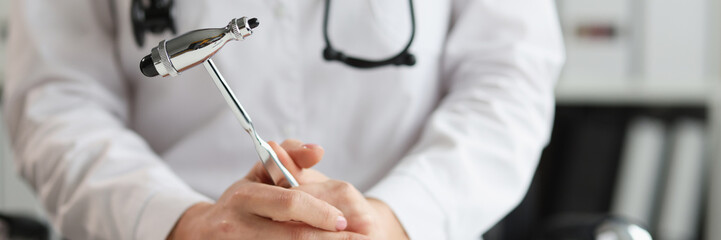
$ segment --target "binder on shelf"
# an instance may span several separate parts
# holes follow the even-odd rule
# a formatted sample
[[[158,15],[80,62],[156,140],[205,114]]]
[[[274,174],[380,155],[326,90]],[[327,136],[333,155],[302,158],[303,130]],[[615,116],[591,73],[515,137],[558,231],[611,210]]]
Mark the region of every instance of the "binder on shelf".
[[[656,205],[656,198],[664,160],[664,149],[667,136],[665,125],[661,120],[642,117],[633,120],[629,126],[619,166],[615,190],[611,206],[611,213],[628,218],[650,227],[654,216],[653,210]]]
[[[705,150],[706,130],[704,124],[699,120],[684,119],[674,125],[670,136],[672,141],[669,157],[669,163],[667,171],[666,185],[662,195],[657,227],[657,237],[662,240],[697,239],[699,227],[704,182],[707,156]]]
[[[718,156],[721,156],[721,133],[721,112],[718,105],[721,98],[715,96],[714,110],[711,110],[711,125],[713,126],[711,130],[712,139],[711,143],[714,144],[709,147],[709,152],[712,157],[709,163],[709,175],[708,194],[707,198],[704,223],[705,229],[703,234],[704,239],[711,240],[721,239],[721,211],[721,158]]]

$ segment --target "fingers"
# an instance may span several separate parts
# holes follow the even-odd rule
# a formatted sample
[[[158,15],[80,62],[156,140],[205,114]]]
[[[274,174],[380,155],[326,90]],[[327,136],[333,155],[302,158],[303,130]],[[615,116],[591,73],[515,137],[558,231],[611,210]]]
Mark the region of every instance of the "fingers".
[[[343,212],[344,216],[348,219],[348,225],[345,231],[350,231],[364,234],[372,232],[374,222],[375,218],[372,214],[373,208],[361,193],[351,184],[346,182],[334,180],[329,180],[321,183],[302,185],[294,189],[305,192],[336,207]]]
[[[301,168],[310,168],[317,164],[322,158],[324,154],[324,149],[320,145],[314,144],[305,144],[299,140],[291,139],[286,139],[281,145],[282,148],[285,149],[288,154],[294,161],[297,166]]]
[[[303,168],[309,168],[318,163],[322,158],[324,151],[320,146],[313,144],[304,144],[297,140],[290,139],[283,142],[282,147],[273,141],[269,141],[268,143],[276,154],[283,165],[301,184],[321,182],[328,178],[316,171],[311,171]],[[275,184],[261,163],[260,162],[255,164],[249,173],[246,177],[247,180],[269,184]],[[276,185],[288,187],[290,186],[286,179],[281,179]]]
[[[297,181],[302,184],[303,183],[302,179],[302,175],[303,169],[296,165],[293,160],[288,154],[285,149],[281,147],[273,141],[269,141],[268,143],[276,154],[279,160]],[[291,187],[290,182],[284,177],[274,184],[282,187],[289,188]]]
[[[268,143],[275,152],[278,157],[280,161],[290,172],[293,176],[297,176],[302,170],[302,168],[298,166],[295,162],[296,159],[291,158],[291,157],[286,150],[275,142],[273,141],[268,141]]]
[[[307,168],[311,167],[321,160],[324,151],[320,146],[312,144],[304,144],[300,141],[291,139],[283,142],[282,147],[271,141],[268,142],[275,152],[282,164],[287,168],[300,184],[316,183],[327,180],[328,178],[319,172]],[[288,186],[288,185],[284,178],[282,181],[276,184],[283,186]]]
[[[274,184],[274,182],[269,175],[263,165],[262,162],[258,161],[252,168],[245,178],[247,180],[254,182],[262,183],[272,185]]]
[[[263,217],[282,222],[293,221],[297,221],[305,223],[314,227],[330,231],[337,231],[344,230],[347,226],[347,221],[343,216],[342,212],[328,203],[301,191],[291,190],[263,184],[254,184],[236,193],[240,209],[245,209],[250,213]]]
[[[333,205],[340,204],[344,202],[357,200],[364,199],[363,195],[351,184],[347,182],[335,180],[329,180],[320,183],[314,184],[310,184],[302,185],[294,189],[296,189],[308,193],[313,196],[320,199],[328,202]]]
[[[332,232],[310,227],[300,224],[290,222],[288,223],[278,223],[267,221],[263,225],[263,232],[265,236],[260,236],[259,239],[287,239],[310,240],[320,239],[341,240],[367,240],[371,238],[357,233],[340,231],[341,232]]]
[[[297,177],[297,180],[302,184],[300,185],[307,184],[320,183],[329,180],[329,178],[320,172],[313,169],[304,169],[301,174]]]

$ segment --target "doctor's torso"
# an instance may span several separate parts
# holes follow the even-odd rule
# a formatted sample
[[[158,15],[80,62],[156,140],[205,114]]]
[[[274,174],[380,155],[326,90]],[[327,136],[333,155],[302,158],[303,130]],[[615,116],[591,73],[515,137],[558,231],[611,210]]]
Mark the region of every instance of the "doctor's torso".
[[[176,0],[174,8],[178,34],[200,28],[223,27],[233,18],[245,16],[259,18],[260,25],[246,41],[229,43],[212,58],[250,115],[259,134],[266,140],[282,141],[288,137],[323,146],[327,155],[316,168],[330,177],[351,182],[365,191],[391,170],[412,147],[444,91],[444,78],[440,60],[450,20],[450,1],[415,0],[417,32],[411,51],[419,61],[412,67],[385,67],[369,70],[354,69],[338,62],[326,62],[321,54],[325,46],[322,30],[324,0],[223,0]],[[119,67],[130,85],[130,128],[138,132],[178,175],[195,189],[212,197],[217,197],[233,182],[244,176],[258,159],[250,139],[234,117],[204,68],[198,67],[188,70],[173,78],[146,78],[139,72],[138,63],[160,40],[172,37],[169,33],[162,35],[147,34],[144,46],[138,47],[133,38],[130,16],[130,0],[116,0],[110,11],[115,19],[114,23]],[[411,26],[407,0],[334,0],[330,12],[329,36],[335,47],[349,54],[372,59],[381,59],[398,53],[409,40]]]

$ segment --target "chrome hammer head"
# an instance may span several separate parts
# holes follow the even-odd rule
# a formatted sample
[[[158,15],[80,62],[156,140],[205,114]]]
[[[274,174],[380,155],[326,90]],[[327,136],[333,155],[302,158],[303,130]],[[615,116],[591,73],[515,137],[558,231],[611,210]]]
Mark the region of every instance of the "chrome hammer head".
[[[229,24],[223,28],[216,28],[202,29],[189,32],[175,38],[161,41],[158,46],[152,49],[150,54],[145,56],[140,62],[140,68],[142,73],[148,77],[153,77],[158,75],[165,76],[176,76],[178,73],[190,68],[204,61],[212,56],[229,41],[234,40],[242,40],[251,35],[253,29],[259,25],[258,19],[244,17],[231,20]]]

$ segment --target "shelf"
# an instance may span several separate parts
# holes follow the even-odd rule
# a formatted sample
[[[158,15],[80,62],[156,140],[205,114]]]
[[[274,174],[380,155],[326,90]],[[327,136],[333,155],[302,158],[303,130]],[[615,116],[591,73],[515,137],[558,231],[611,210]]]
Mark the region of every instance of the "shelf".
[[[705,106],[709,103],[710,94],[720,80],[709,79],[686,81],[653,81],[642,79],[633,79],[605,81],[600,79],[596,80],[582,79],[584,80],[568,79],[560,79],[555,89],[556,99],[559,104],[574,105],[600,104],[601,105],[636,105],[659,106]]]

